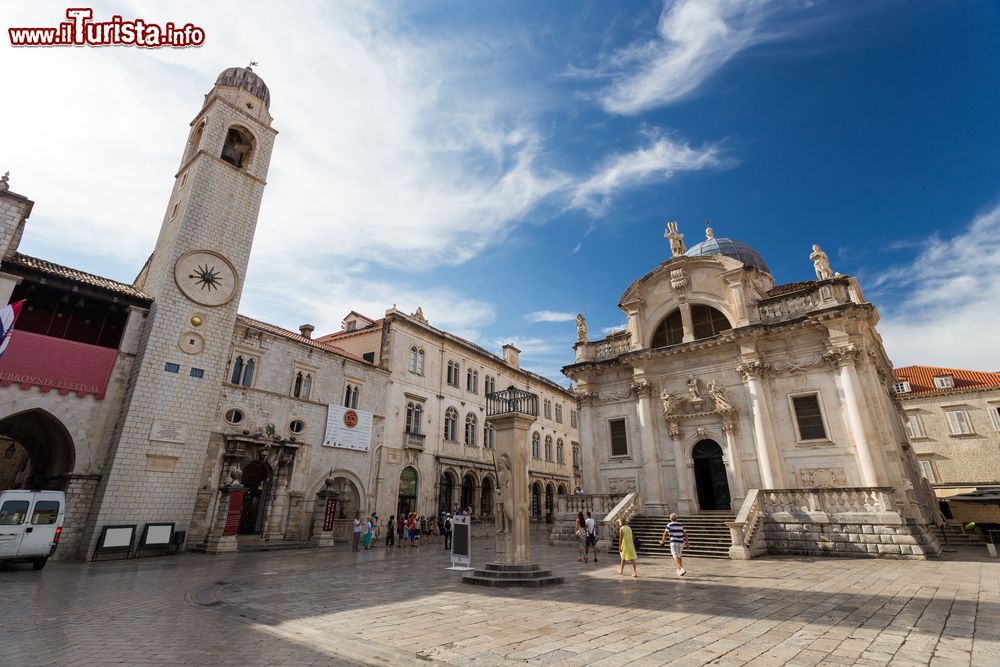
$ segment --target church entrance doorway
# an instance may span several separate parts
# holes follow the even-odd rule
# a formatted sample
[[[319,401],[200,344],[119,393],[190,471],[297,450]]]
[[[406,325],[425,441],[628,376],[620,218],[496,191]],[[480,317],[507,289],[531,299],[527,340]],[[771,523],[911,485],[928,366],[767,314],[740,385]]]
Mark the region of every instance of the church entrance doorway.
[[[719,444],[712,440],[701,440],[694,447],[692,453],[699,506],[702,511],[723,510],[731,510],[730,493],[725,465],[723,461],[723,451]]]
[[[257,534],[261,532],[264,515],[264,510],[270,489],[271,476],[269,467],[262,462],[254,461],[244,466],[240,482],[245,488],[243,504],[240,517],[239,534]]]
[[[418,483],[418,475],[416,470],[412,467],[406,467],[400,472],[397,506],[397,516],[405,516],[416,511]]]

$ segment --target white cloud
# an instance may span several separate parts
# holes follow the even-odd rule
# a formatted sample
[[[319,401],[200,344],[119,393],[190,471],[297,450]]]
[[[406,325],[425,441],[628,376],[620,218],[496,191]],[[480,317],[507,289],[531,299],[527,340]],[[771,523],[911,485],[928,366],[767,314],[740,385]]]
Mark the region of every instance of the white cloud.
[[[890,357],[896,366],[925,365],[995,371],[1000,369],[1000,349],[996,344],[1000,323],[1000,223],[1000,204],[976,217],[965,231],[949,239],[932,238],[917,258],[910,264],[892,268],[876,278],[871,296],[881,293],[898,298],[892,306],[880,308],[882,317],[879,327]]]
[[[582,248],[582,242],[580,242],[567,254],[570,256],[577,254]]]
[[[623,331],[627,328],[627,323],[621,323],[621,324],[609,327],[602,328],[602,333],[606,336]]]
[[[576,317],[576,313],[544,310],[542,311],[537,311],[525,314],[524,319],[529,322],[535,323],[544,322],[563,322],[574,321]]]
[[[571,199],[571,206],[584,209],[594,215],[603,214],[609,206],[614,194],[626,189],[647,183],[669,179],[678,171],[690,171],[728,166],[730,162],[721,157],[721,149],[717,144],[712,144],[699,148],[693,148],[687,144],[661,135],[653,129],[650,133],[650,143],[630,152],[608,156],[590,177],[575,187]]]
[[[592,75],[611,78],[611,82],[599,95],[600,104],[607,112],[630,115],[675,102],[690,94],[735,55],[749,47],[778,36],[763,30],[764,19],[771,3],[767,0],[665,0],[654,39],[633,43],[611,54]]]

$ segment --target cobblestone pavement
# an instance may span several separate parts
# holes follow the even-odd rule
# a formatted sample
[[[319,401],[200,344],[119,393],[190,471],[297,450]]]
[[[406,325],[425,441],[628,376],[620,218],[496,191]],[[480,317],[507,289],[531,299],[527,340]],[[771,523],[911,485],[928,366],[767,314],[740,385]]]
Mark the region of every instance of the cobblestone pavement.
[[[617,563],[604,556],[599,564],[576,563],[575,551],[538,542],[531,551],[535,560],[567,577],[566,585],[540,590],[494,590],[460,584],[461,573],[446,570],[447,556],[441,545],[354,553],[344,548],[213,556],[197,555],[85,564],[52,562],[41,573],[21,564],[0,569],[0,620],[8,633],[0,645],[0,665],[327,664],[412,664],[425,661],[468,665],[527,664],[562,665],[924,665],[1000,665],[1000,562],[968,550],[934,561],[898,561],[768,558],[745,562],[686,558],[689,575],[679,579],[667,560],[642,559],[638,580],[618,575]],[[489,549],[479,544],[474,553],[479,563],[490,558]]]

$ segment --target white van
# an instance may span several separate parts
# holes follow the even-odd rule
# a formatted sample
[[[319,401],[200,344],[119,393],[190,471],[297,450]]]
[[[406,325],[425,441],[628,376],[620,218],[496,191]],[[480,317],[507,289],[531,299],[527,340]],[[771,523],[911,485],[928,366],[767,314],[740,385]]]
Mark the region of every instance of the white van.
[[[62,530],[65,510],[65,494],[60,491],[7,490],[0,492],[0,562],[31,562],[35,570],[41,570],[57,547]]]

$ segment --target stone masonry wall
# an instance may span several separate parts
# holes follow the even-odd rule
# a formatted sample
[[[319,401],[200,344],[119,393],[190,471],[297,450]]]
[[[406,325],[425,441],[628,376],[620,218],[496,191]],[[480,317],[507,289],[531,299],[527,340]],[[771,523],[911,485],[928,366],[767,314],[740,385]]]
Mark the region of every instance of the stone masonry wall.
[[[782,518],[768,518],[763,527],[768,553],[775,554],[847,557],[867,557],[909,559],[923,559],[938,555],[941,550],[936,538],[922,527],[915,525],[891,525],[856,522],[852,523],[842,523],[835,520],[828,522],[819,522]]]

